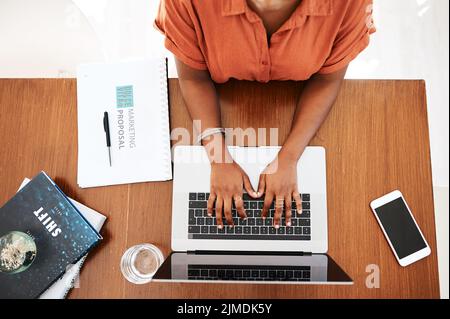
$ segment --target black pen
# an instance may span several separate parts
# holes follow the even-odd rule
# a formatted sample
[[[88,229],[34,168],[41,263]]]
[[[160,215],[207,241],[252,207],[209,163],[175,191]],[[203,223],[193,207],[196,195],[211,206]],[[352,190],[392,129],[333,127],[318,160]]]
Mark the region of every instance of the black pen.
[[[111,145],[110,134],[109,123],[108,112],[105,111],[104,113],[103,122],[104,130],[106,134],[106,142],[108,150],[109,159],[109,163],[111,167],[112,166],[111,159],[111,149],[110,151]]]

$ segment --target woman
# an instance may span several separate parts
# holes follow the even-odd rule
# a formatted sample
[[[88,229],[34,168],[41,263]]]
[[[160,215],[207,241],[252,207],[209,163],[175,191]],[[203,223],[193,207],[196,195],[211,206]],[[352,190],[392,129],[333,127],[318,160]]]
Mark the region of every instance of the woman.
[[[223,215],[229,225],[233,226],[232,209],[233,201],[240,218],[246,218],[242,200],[243,188],[254,198],[265,195],[262,216],[266,216],[271,205],[275,199],[274,227],[280,227],[283,210],[287,227],[291,224],[291,204],[293,200],[301,207],[297,181],[297,163],[302,153],[327,116],[335,100],[348,65],[369,44],[369,34],[373,32],[371,16],[371,0],[162,0],[155,23],[156,27],[165,34],[165,46],[175,55],[181,91],[192,119],[201,122],[200,140],[207,149],[211,164],[211,188],[208,203],[208,214],[215,212],[219,229],[223,227]],[[246,174],[237,163],[232,160],[224,141],[218,97],[213,82],[222,83],[232,78],[264,82],[275,80],[307,81],[297,106],[290,133],[280,151],[276,162],[271,163],[260,176],[258,190],[254,190]]]

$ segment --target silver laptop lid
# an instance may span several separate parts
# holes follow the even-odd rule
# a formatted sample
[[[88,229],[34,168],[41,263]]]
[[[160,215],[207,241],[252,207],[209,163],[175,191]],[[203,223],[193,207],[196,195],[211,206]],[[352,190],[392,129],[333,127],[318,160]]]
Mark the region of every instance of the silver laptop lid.
[[[254,253],[250,254],[234,254],[226,253],[222,254],[208,253],[179,253],[175,252],[169,256],[154,276],[153,281],[196,282],[209,282],[214,283],[218,282],[233,283],[239,282],[258,283],[303,284],[353,284],[352,280],[329,256],[322,254],[302,255],[263,255]]]

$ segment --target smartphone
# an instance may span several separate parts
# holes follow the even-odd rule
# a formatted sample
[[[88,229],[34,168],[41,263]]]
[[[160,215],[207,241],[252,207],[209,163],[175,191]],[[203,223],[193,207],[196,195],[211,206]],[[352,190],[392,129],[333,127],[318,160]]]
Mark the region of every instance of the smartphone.
[[[371,202],[370,206],[399,264],[404,267],[424,258],[430,254],[431,250],[411,212],[401,192],[396,190]]]

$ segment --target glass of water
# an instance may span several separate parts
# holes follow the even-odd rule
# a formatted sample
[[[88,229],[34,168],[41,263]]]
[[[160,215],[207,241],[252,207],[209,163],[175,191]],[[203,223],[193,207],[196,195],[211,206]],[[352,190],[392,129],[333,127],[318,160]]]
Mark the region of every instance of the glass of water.
[[[141,244],[129,248],[122,257],[121,262],[121,271],[125,278],[130,282],[136,284],[144,284],[150,282],[153,276],[164,261],[164,256],[159,248],[151,244]]]

